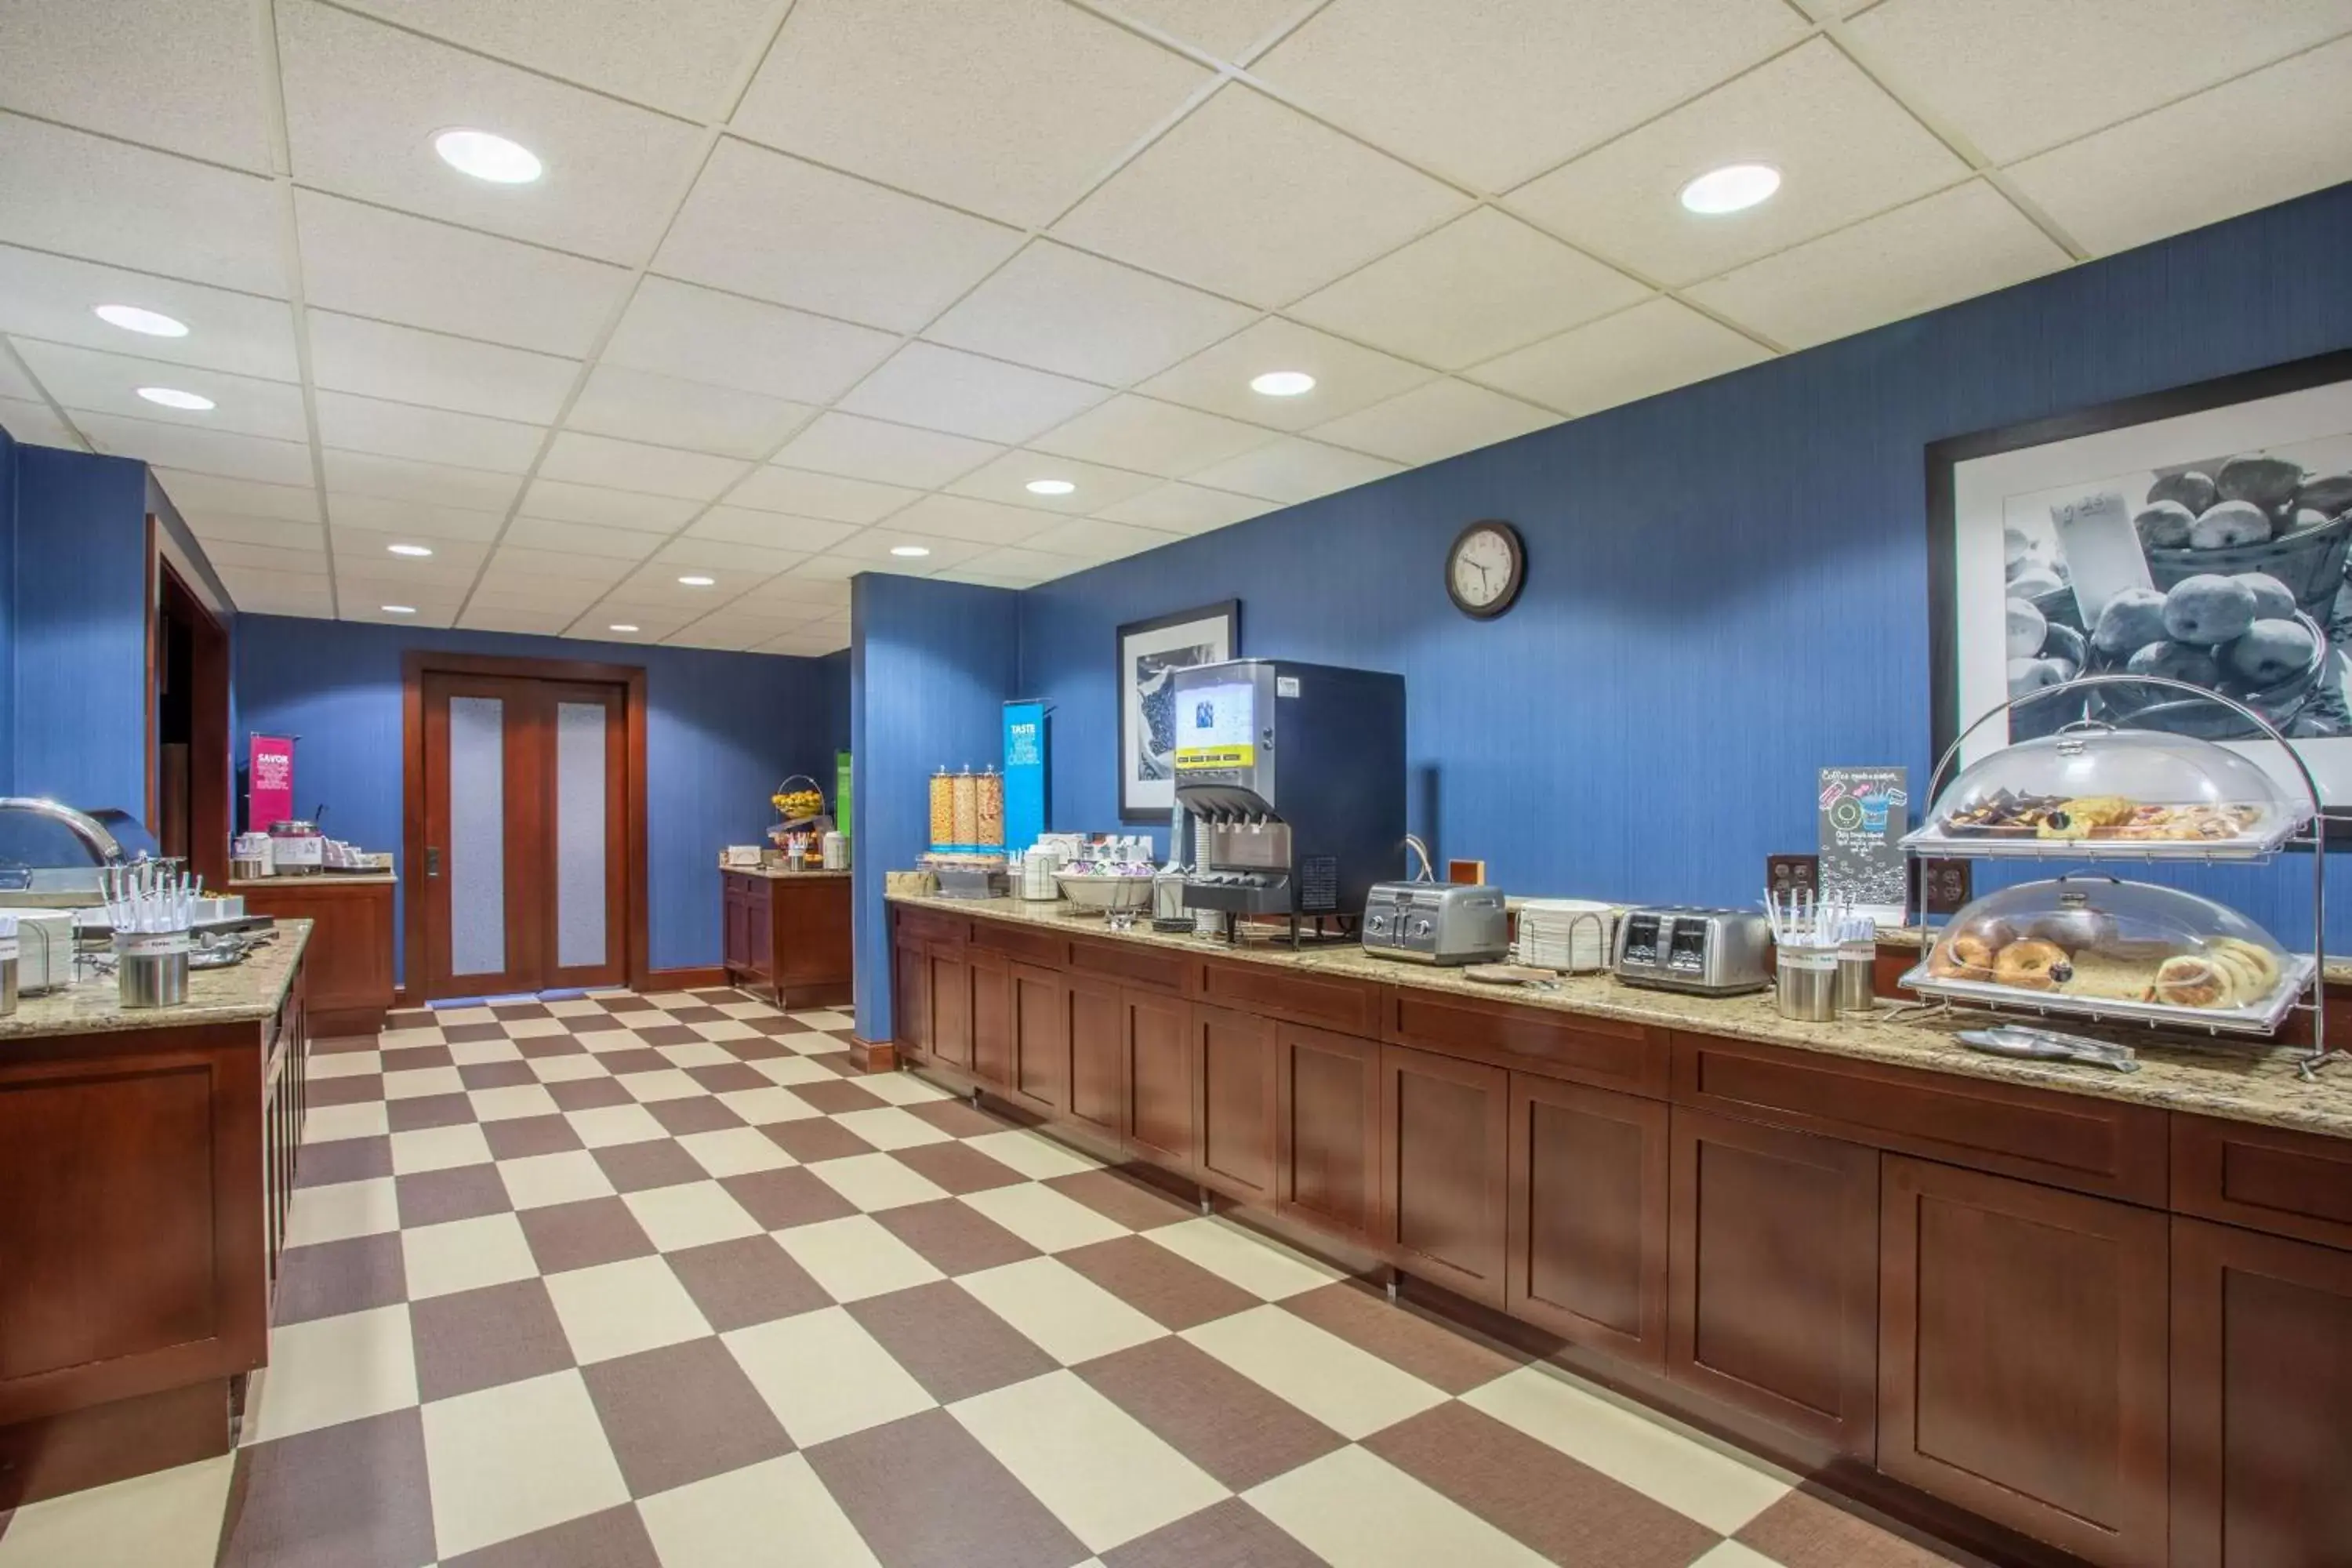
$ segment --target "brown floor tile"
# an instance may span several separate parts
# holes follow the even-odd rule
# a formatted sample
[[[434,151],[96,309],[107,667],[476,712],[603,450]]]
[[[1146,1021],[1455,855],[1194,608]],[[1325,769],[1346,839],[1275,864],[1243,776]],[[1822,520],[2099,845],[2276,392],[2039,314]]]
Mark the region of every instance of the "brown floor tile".
[[[383,1099],[383,1080],[381,1074],[368,1075],[313,1079],[308,1087],[307,1102],[313,1105],[342,1105],[370,1102]]]
[[[667,1017],[676,1025],[688,1025],[716,1023],[725,1019],[726,1016],[712,1005],[700,1005],[671,1007],[666,1010]]]
[[[440,1568],[665,1568],[635,1506],[626,1504],[445,1560]]]
[[[936,1282],[851,1303],[846,1310],[937,1401],[947,1404],[1057,1370],[1059,1363],[952,1281]]]
[[[715,1331],[724,1332],[833,1305],[832,1298],[771,1237],[761,1236],[738,1238],[670,1252],[664,1258]]]
[[[958,1194],[1018,1184],[1024,1179],[1002,1163],[954,1141],[893,1151],[893,1157],[950,1193]]]
[[[626,1019],[605,1013],[567,1016],[561,1018],[566,1029],[574,1036],[589,1035],[618,1030],[626,1027]]]
[[[419,1396],[427,1403],[567,1369],[574,1365],[574,1355],[542,1280],[533,1279],[433,1298],[411,1304],[410,1318]]]
[[[299,1188],[389,1176],[393,1174],[390,1139],[378,1135],[303,1145],[299,1152],[296,1168],[295,1184]]]
[[[1716,1532],[1670,1508],[1466,1405],[1449,1402],[1375,1434],[1361,1445],[1554,1562],[1606,1563],[1614,1568],[1683,1568],[1720,1541]]]
[[[733,1062],[721,1065],[686,1068],[687,1074],[707,1090],[714,1094],[772,1087],[772,1080],[743,1062]]]
[[[656,1024],[640,1024],[632,1025],[633,1032],[649,1046],[674,1046],[698,1043],[702,1037],[692,1029],[682,1025],[664,1023]],[[662,1066],[668,1066],[667,1059],[663,1058]]]
[[[625,1204],[616,1197],[603,1197],[520,1211],[518,1217],[541,1273],[550,1274],[653,1254],[656,1250]]]
[[[1039,1250],[1003,1226],[952,1197],[877,1211],[872,1218],[946,1274],[954,1276],[1034,1258]]]
[[[1321,1568],[1323,1561],[1240,1499],[1228,1499],[1101,1554],[1103,1568]]]
[[[497,1004],[491,1009],[495,1018],[500,1021],[545,1018],[552,1016],[549,1008],[540,1002]]]
[[[377,1048],[377,1037],[371,1035],[357,1035],[317,1038],[310,1041],[309,1047],[311,1056],[320,1056],[341,1054]]]
[[[583,1146],[576,1131],[562,1115],[542,1115],[487,1122],[483,1124],[484,1138],[495,1160],[509,1160],[580,1149]],[[572,1086],[557,1085],[550,1088],[558,1089]]]
[[[384,1026],[387,1031],[431,1026],[436,1022],[436,1014],[429,1008],[391,1010],[387,1015]]]
[[[763,1228],[772,1231],[845,1216],[858,1212],[855,1205],[807,1170],[797,1168],[759,1172],[722,1178],[720,1184]]]
[[[698,990],[687,993],[698,1003],[714,1007],[753,1001],[758,999],[732,987]]]
[[[446,1045],[436,1045],[388,1048],[383,1058],[386,1068],[394,1071],[408,1071],[437,1067],[453,1067],[457,1064]]]
[[[618,1104],[630,1103],[634,1099],[621,1083],[608,1076],[547,1084],[550,1096],[560,1108],[566,1110],[581,1110]]]
[[[395,1132],[464,1124],[475,1121],[475,1114],[470,1101],[463,1092],[392,1100],[387,1107],[387,1124],[390,1131]]]
[[[398,1176],[394,1182],[402,1226],[411,1228],[504,1212],[513,1205],[495,1165],[477,1164]]]
[[[845,1051],[830,1054],[803,1053],[804,1058],[835,1076],[846,1079],[861,1078],[866,1075],[853,1056]],[[794,1085],[795,1091],[803,1086]]]
[[[594,999],[610,1014],[630,1014],[659,1011],[652,1003],[642,996],[633,994],[624,994]]]
[[[1346,1446],[1344,1438],[1302,1411],[1184,1341],[1171,1336],[1075,1366],[1077,1374],[1227,1487],[1240,1491]]]
[[[1021,1124],[975,1109],[964,1100],[935,1100],[906,1107],[911,1114],[954,1138],[971,1138],[1007,1131]]]
[[[742,1119],[717,1099],[697,1097],[649,1102],[645,1109],[672,1135],[678,1136],[696,1132],[724,1130],[745,1125]]]
[[[585,1048],[573,1035],[566,1033],[530,1036],[512,1041],[525,1059],[535,1059],[560,1056],[584,1054]]]
[[[875,1153],[874,1146],[840,1125],[825,1119],[805,1119],[764,1126],[761,1130],[771,1141],[804,1165],[827,1160]]]
[[[1088,1556],[1085,1547],[948,1413],[934,1410],[860,1432],[807,1450],[809,1463],[878,1560],[893,1568],[1067,1568]]]
[[[742,1062],[773,1059],[796,1055],[787,1045],[764,1036],[712,1042]],[[760,1020],[742,1020],[748,1025],[756,1026]]]
[[[1139,1237],[1124,1237],[1076,1247],[1058,1254],[1062,1261],[1165,1327],[1178,1331],[1262,1305],[1261,1299],[1168,1249]]]
[[[1199,1217],[1198,1205],[1174,1195],[1148,1180],[1108,1167],[1051,1178],[1045,1184],[1133,1230],[1145,1230]]]
[[[667,1070],[675,1065],[649,1047],[644,1047],[601,1053],[597,1059],[608,1073],[615,1077],[644,1072]]]
[[[815,1109],[829,1116],[879,1107],[887,1103],[858,1084],[847,1083],[817,1082],[793,1086],[793,1092]]]
[[[413,1408],[338,1425],[245,1448],[238,1455],[218,1562],[221,1568],[419,1568],[434,1561],[436,1547],[420,1414]]]
[[[1343,1280],[1285,1300],[1282,1307],[1452,1394],[1461,1394],[1525,1364],[1525,1359],[1423,1314],[1409,1305],[1390,1306],[1383,1292],[1360,1280]]]
[[[346,1314],[397,1302],[405,1299],[404,1258],[399,1235],[389,1233],[289,1248],[283,1254],[273,1309],[273,1321],[281,1325]]]
[[[504,1039],[508,1037],[503,1026],[498,1022],[443,1026],[444,1043],[456,1044]]]
[[[780,1037],[812,1032],[809,1026],[787,1016],[779,1014],[774,1016],[766,1016],[742,1020],[761,1034],[770,1037]]]
[[[1734,1539],[1788,1568],[1942,1568],[1957,1560],[1917,1542],[1893,1533],[1819,1496],[1799,1489],[1782,1498],[1740,1530]]]
[[[677,1144],[667,1138],[598,1148],[591,1154],[619,1192],[626,1193],[708,1180],[708,1172]]]
[[[787,1454],[793,1447],[789,1436],[721,1341],[711,1337],[602,1362],[583,1369],[583,1377],[631,1495],[643,1497]]]
[[[457,1068],[461,1080],[468,1091],[534,1084],[540,1081],[528,1060],[505,1060],[493,1062],[467,1064]]]

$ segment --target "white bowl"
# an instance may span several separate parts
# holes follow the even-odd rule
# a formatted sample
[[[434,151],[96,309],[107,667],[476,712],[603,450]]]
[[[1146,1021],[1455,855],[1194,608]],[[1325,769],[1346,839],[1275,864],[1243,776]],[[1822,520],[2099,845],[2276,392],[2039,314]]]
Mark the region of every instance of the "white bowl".
[[[1128,876],[1057,873],[1056,881],[1063,897],[1076,907],[1091,911],[1134,910],[1150,907],[1155,878],[1150,875]]]

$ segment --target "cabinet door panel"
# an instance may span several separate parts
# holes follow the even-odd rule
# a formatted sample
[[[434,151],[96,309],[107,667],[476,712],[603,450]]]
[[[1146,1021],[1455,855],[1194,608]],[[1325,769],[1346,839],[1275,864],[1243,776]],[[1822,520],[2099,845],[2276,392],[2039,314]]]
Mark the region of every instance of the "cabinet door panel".
[[[951,952],[935,948],[927,950],[927,990],[929,1007],[928,1033],[929,1051],[942,1062],[968,1069],[971,1061],[971,969],[960,952]]]
[[[1276,1030],[1277,1083],[1277,1202],[1280,1209],[1359,1242],[1371,1242],[1377,1231],[1380,1170],[1380,1046],[1371,1040],[1286,1024]]]
[[[1178,999],[1129,990],[1122,993],[1127,1053],[1124,1139],[1134,1152],[1168,1171],[1183,1175],[1193,1174],[1196,1137],[1193,1055],[1187,1005]]]
[[[743,900],[744,920],[745,967],[754,975],[772,982],[775,978],[772,884],[756,882],[746,888]]]
[[[731,971],[743,972],[749,969],[745,908],[740,878],[726,874],[722,879],[722,962]]]
[[[1507,1310],[1575,1342],[1656,1366],[1664,1358],[1667,1272],[1668,1108],[1661,1102],[1515,1072],[1511,1077],[1509,1257],[1506,1270]]]
[[[1273,1204],[1276,1194],[1276,1138],[1277,1095],[1273,1025],[1265,1019],[1225,1009],[1196,1005],[1191,1009],[1195,1067],[1198,1170],[1202,1183],[1240,1199]]]
[[[1489,1305],[1503,1305],[1507,1223],[1507,1075],[1503,1069],[1388,1045],[1381,1049],[1381,1203],[1385,1239],[1399,1268]]]
[[[967,964],[970,973],[971,1064],[973,1075],[999,1089],[1009,1088],[1012,1079],[1013,1053],[1012,1032],[1010,965],[1002,954],[975,947],[968,951]]]
[[[1071,1116],[1114,1138],[1123,1136],[1126,1095],[1127,1016],[1122,994],[1115,984],[1077,974],[1065,975],[1070,1077],[1066,1108]]]
[[[921,944],[905,939],[903,931],[892,949],[892,1003],[894,1040],[900,1049],[925,1056],[929,1048],[929,956]]]
[[[1070,1020],[1062,977],[1057,971],[1019,962],[1011,964],[1009,997],[1013,1061],[1009,1086],[1014,1098],[1033,1109],[1050,1114],[1066,1109],[1070,1066]]]

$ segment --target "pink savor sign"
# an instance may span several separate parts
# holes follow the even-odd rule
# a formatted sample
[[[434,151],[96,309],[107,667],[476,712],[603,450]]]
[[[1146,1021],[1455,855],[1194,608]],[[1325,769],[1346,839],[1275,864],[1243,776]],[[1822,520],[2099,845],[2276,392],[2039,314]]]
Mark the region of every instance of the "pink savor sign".
[[[250,740],[247,824],[254,830],[267,832],[271,823],[294,817],[293,767],[293,738],[253,735]]]

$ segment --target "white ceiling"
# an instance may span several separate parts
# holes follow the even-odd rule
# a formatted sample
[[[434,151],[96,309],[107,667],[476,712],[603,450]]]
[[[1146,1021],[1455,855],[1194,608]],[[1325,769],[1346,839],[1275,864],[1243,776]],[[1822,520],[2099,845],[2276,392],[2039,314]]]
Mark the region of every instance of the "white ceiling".
[[[848,577],[878,569],[1021,587],[2352,178],[2352,0],[79,0],[0,5],[0,421],[22,439],[132,455],[154,464],[242,608],[373,621],[404,603],[419,623],[565,634],[810,655],[846,645]],[[509,135],[546,160],[540,184],[493,187],[445,168],[428,141],[454,124]],[[1691,175],[1748,159],[1782,169],[1781,194],[1747,214],[1702,219],[1675,200]],[[125,334],[89,314],[110,301],[165,311],[194,329],[177,341]],[[1246,384],[1266,369],[1310,370],[1314,392],[1276,401]],[[178,415],[134,395],[153,384],[203,394],[215,409]]]

